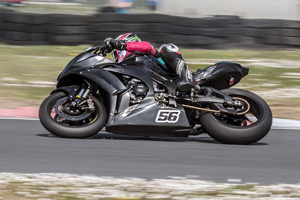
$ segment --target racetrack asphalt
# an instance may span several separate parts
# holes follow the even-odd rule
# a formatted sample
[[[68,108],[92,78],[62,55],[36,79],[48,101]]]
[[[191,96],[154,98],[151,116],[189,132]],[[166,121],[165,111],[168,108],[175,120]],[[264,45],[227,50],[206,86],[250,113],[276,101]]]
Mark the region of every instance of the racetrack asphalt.
[[[17,107],[19,108],[11,109],[0,109],[0,119],[14,118],[25,119],[38,119],[38,112],[39,108],[37,107]],[[272,128],[277,129],[289,129],[300,130],[300,121],[296,120],[274,118]]]
[[[169,176],[194,177],[198,179],[219,182],[228,182],[233,181],[243,183],[291,183],[296,184],[300,183],[300,161],[299,157],[300,147],[300,130],[289,130],[273,129],[263,140],[251,145],[224,145],[216,142],[207,135],[187,138],[172,138],[150,137],[124,136],[112,134],[103,131],[89,139],[69,139],[57,138],[45,130],[37,120],[0,119],[0,172],[29,173],[52,173],[91,174],[98,176],[129,177],[134,177],[150,179],[157,178],[168,178]]]

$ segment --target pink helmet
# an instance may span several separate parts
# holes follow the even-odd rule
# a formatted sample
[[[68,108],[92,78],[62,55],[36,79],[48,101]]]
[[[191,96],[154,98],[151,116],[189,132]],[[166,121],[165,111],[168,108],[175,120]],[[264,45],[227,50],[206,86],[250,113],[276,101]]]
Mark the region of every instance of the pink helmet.
[[[117,62],[121,62],[127,58],[134,56],[136,56],[137,55],[133,52],[131,52],[124,50],[114,50],[113,53],[114,60]],[[136,34],[130,33],[126,33],[121,35],[117,37],[116,36],[116,40],[123,40],[127,42],[141,42],[141,40]]]

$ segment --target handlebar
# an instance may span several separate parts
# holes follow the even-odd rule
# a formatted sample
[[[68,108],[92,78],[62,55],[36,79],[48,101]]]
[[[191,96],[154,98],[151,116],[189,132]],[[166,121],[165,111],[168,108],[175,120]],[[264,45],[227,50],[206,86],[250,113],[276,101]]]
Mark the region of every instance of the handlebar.
[[[110,47],[103,45],[95,47],[90,47],[85,51],[88,52],[94,52],[94,54],[97,54],[105,57],[107,54],[108,53],[110,53],[112,51]]]

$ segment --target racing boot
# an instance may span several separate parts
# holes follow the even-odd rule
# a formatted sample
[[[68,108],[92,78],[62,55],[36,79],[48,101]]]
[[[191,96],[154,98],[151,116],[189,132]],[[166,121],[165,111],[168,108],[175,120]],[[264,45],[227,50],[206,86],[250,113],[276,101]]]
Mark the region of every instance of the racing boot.
[[[181,78],[181,81],[177,83],[177,88],[178,90],[187,92],[188,91],[195,87],[195,84],[192,77],[192,73],[189,69],[180,52],[179,53],[179,49],[176,45],[172,44],[165,44],[160,47],[159,52],[161,57],[166,64]]]
[[[195,82],[194,84],[192,73],[185,62],[185,61],[180,59],[178,62],[176,69],[176,73],[178,74],[181,79],[181,81],[177,83],[177,88],[179,91],[186,92],[190,91],[193,88],[195,88]]]

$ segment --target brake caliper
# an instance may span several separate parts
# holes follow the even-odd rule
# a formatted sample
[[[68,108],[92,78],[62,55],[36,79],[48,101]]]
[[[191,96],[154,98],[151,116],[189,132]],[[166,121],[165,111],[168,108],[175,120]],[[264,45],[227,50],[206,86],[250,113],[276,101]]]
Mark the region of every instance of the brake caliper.
[[[93,113],[95,111],[95,107],[92,99],[90,98],[88,99],[87,100],[88,107]]]

